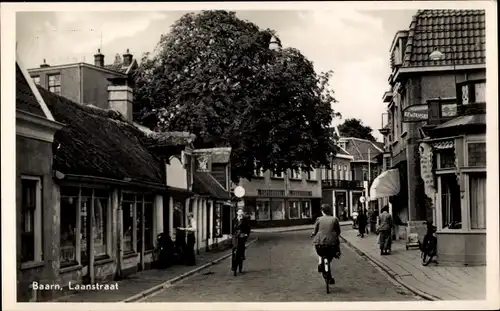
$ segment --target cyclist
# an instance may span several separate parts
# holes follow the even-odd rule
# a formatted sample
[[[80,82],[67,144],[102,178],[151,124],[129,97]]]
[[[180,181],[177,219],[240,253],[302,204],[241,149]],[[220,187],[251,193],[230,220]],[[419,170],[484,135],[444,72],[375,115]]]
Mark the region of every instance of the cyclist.
[[[233,249],[236,248],[242,256],[242,259],[245,260],[245,244],[247,240],[250,233],[250,226],[248,217],[245,214],[242,208],[238,208],[237,215],[233,221],[232,241]]]
[[[327,204],[321,204],[321,210],[322,216],[317,218],[312,236],[314,237],[313,241],[318,257],[318,272],[323,272],[322,257],[326,257],[330,263],[333,258],[340,258],[340,234],[341,232],[339,220],[333,215],[331,206]],[[331,284],[336,284],[333,275],[330,280]]]

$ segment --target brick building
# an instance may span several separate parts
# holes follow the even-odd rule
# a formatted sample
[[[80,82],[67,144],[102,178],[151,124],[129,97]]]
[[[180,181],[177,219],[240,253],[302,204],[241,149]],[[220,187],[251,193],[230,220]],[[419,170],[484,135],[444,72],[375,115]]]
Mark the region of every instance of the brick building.
[[[480,263],[485,261],[485,198],[484,189],[486,180],[485,165],[485,74],[486,67],[485,52],[485,12],[481,10],[421,10],[414,15],[408,29],[396,33],[390,50],[392,72],[389,78],[391,89],[383,95],[384,102],[388,103],[387,123],[383,124],[381,132],[385,137],[385,147],[392,155],[391,166],[400,170],[401,188],[400,194],[391,198],[396,213],[404,222],[408,222],[408,231],[424,234],[422,221],[433,219],[437,226],[440,262]]]

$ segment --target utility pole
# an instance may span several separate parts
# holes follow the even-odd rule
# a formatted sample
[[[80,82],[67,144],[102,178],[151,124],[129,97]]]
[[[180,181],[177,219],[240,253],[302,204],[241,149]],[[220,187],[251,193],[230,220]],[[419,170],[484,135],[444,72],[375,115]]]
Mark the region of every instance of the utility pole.
[[[367,194],[366,203],[366,209],[370,208],[369,207],[369,199],[370,195],[369,193],[370,189],[371,171],[371,150],[372,149],[368,148],[368,176],[367,187],[366,196]]]

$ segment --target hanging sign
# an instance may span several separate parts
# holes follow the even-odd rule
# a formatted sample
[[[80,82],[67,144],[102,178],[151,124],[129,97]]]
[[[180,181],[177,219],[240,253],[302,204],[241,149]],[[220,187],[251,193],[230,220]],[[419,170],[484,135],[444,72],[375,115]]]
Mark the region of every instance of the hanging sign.
[[[424,182],[424,189],[427,196],[433,200],[433,205],[435,206],[434,198],[435,192],[435,187],[433,171],[433,151],[431,146],[424,142],[419,145],[420,161],[420,167],[421,177]]]
[[[414,122],[427,121],[429,117],[429,108],[428,104],[416,104],[418,105],[414,105],[406,107],[402,112],[403,116],[403,122],[406,123]]]

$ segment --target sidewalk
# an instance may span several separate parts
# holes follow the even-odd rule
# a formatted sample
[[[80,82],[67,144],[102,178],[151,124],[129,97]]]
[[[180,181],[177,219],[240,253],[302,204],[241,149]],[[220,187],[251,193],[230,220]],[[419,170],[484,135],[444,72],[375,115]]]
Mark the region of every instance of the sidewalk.
[[[205,250],[200,250],[200,254],[196,256],[197,262],[196,266],[175,265],[161,270],[153,269],[139,272],[132,275],[123,280],[117,282],[119,290],[115,291],[92,291],[78,292],[71,295],[58,298],[51,302],[131,302],[136,301],[144,296],[163,289],[185,278],[208,268],[231,256],[231,250],[227,249],[216,250],[209,252],[205,252]],[[247,243],[247,246],[253,243],[258,239],[253,239]]]
[[[426,267],[422,266],[420,259],[420,250],[413,248],[406,250],[405,245],[405,241],[393,241],[392,250],[391,255],[381,256],[376,240],[375,234],[370,234],[364,238],[359,238],[357,230],[347,230],[342,233],[342,237],[346,243],[355,248],[358,252],[367,257],[399,283],[410,290],[427,299],[432,300],[482,300],[486,299],[486,266],[472,267],[458,266],[460,267],[442,266],[437,265],[433,261]]]
[[[309,224],[305,225],[292,226],[282,227],[261,228],[252,229],[252,232],[259,233],[266,233],[283,232],[294,231],[309,230],[313,231],[314,225],[312,224]],[[340,221],[340,225],[343,226],[352,225],[352,221]]]

